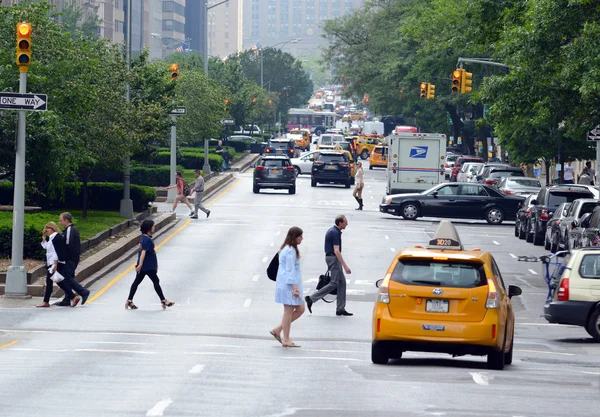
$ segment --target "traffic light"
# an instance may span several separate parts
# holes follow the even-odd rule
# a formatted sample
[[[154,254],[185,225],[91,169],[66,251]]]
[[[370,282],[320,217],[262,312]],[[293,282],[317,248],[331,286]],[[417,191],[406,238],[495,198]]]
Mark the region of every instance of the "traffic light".
[[[252,103],[256,103],[257,101],[257,99],[255,98],[253,98],[251,99]]]
[[[463,94],[472,92],[472,73],[466,72],[466,70],[462,69],[461,91],[462,95]]]
[[[427,96],[428,83],[421,83],[420,90],[420,98],[426,98]]]
[[[16,62],[19,67],[20,72],[28,72],[28,66],[31,61],[31,24],[27,22],[21,22],[16,24]]]
[[[178,78],[179,71],[178,66],[178,64],[171,64],[170,68],[171,76],[171,80],[176,81]]]
[[[429,83],[427,86],[427,93],[426,98],[429,99],[434,99],[435,97],[435,85]]]
[[[227,112],[229,110],[230,100],[227,98],[225,98],[224,101],[224,110]]]
[[[463,69],[457,69],[453,71],[452,78],[452,93],[461,93],[461,89],[462,73]]]

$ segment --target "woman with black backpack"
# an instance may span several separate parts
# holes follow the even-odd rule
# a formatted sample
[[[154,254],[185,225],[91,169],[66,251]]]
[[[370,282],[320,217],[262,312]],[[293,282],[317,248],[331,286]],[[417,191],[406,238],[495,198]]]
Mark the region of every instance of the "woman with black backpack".
[[[171,186],[165,187],[166,190],[171,189],[177,187],[177,195],[173,203],[172,210],[174,212],[179,202],[181,202],[187,205],[191,212],[191,216],[193,213],[193,208],[187,198],[190,194],[190,188],[183,178],[182,173],[178,171],[176,174],[176,184]]]

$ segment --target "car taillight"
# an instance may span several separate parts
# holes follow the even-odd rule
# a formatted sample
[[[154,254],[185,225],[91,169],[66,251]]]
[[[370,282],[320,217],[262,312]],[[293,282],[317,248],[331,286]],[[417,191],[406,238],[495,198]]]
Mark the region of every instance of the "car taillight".
[[[445,168],[450,168],[450,166],[448,162],[445,163]]]
[[[488,279],[488,294],[486,302],[486,308],[491,309],[499,308],[498,307],[498,295],[494,282],[490,279]]]
[[[270,153],[271,151],[272,150],[268,148],[264,151],[267,153]]]
[[[594,237],[593,241],[591,243],[592,246],[597,247],[595,246],[600,246],[600,234],[597,233]]]
[[[324,164],[324,162],[322,161],[316,161],[315,160],[314,165],[319,165],[319,166]]]
[[[544,210],[546,209],[542,210],[540,216],[540,220],[546,221],[549,220],[550,217],[549,216],[548,210]]]
[[[568,277],[561,279],[559,290],[558,288],[558,293],[557,300],[560,301],[568,301],[569,299],[569,279]]]
[[[380,285],[378,294],[377,299],[378,302],[388,304],[390,303],[389,287],[389,283],[391,276],[391,274],[386,274],[385,278],[383,280],[381,285]]]
[[[286,165],[285,170],[289,171],[293,171],[295,170],[293,166],[287,166]]]
[[[485,180],[484,183],[489,185],[493,185],[497,184],[497,180],[488,178],[488,179]]]
[[[516,192],[509,190],[505,189],[504,192],[507,195],[512,195],[516,194]]]
[[[528,217],[530,214],[531,210],[529,209],[527,209],[526,214]]]
[[[265,166],[256,166],[255,169],[257,171],[261,171],[265,169]]]

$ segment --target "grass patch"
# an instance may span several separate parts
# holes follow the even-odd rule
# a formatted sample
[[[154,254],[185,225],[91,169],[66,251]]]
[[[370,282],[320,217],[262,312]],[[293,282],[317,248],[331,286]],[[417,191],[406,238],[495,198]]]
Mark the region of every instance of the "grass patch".
[[[107,211],[87,211],[88,219],[81,219],[81,211],[70,211],[73,216],[73,222],[80,232],[82,242],[83,241],[97,234],[126,220],[125,218],[120,217],[119,212]],[[48,222],[53,221],[60,227],[59,220],[59,215],[65,210],[51,210],[38,213],[25,214],[25,227],[32,226],[40,231],[40,237],[42,229]],[[12,212],[0,212],[0,227],[5,226],[12,227],[13,216]]]

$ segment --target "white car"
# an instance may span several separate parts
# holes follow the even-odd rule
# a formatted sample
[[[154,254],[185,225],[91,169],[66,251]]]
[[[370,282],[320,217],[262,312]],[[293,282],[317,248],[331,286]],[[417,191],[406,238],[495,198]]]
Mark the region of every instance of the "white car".
[[[478,162],[469,162],[462,165],[461,169],[457,175],[457,182],[474,182],[473,179],[475,175],[479,169],[483,164]]]
[[[564,184],[570,186],[568,187],[584,188],[590,191],[593,195],[595,199],[599,199],[600,197],[600,191],[598,187],[589,185],[581,184]]]
[[[242,129],[241,125],[235,132],[234,130],[234,134],[241,135],[252,134],[258,136],[262,136],[263,133],[259,126],[255,125],[246,125],[244,129]]]
[[[296,176],[302,174],[306,174],[311,175],[312,168],[315,156],[319,151],[310,151],[302,153],[299,157],[295,158],[291,158],[291,163],[295,170]]]

